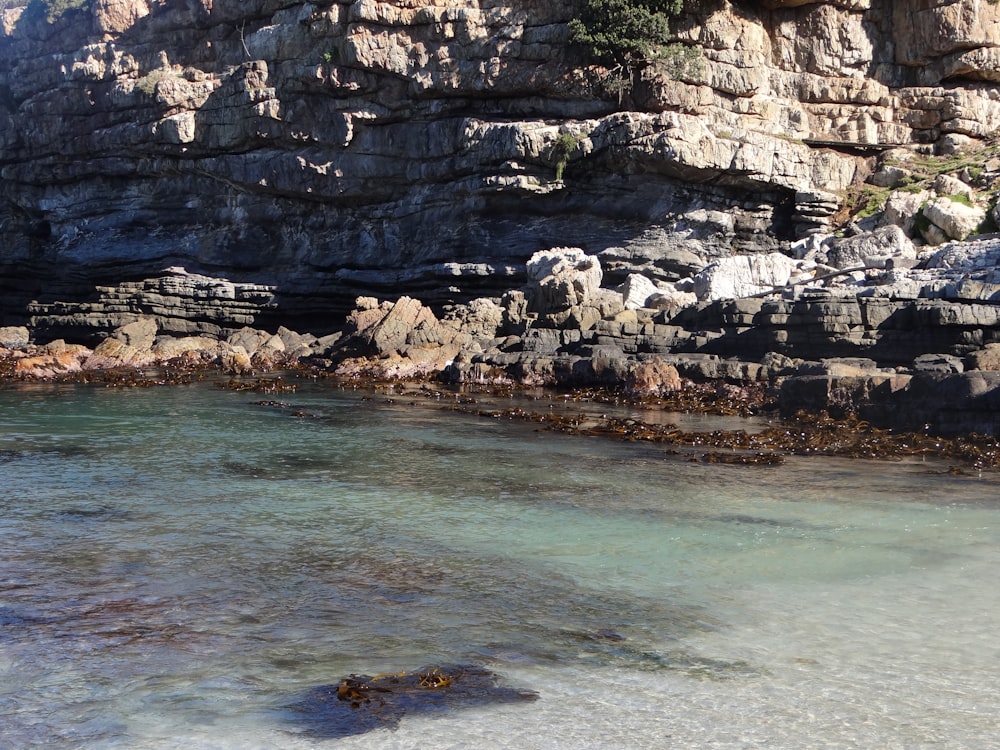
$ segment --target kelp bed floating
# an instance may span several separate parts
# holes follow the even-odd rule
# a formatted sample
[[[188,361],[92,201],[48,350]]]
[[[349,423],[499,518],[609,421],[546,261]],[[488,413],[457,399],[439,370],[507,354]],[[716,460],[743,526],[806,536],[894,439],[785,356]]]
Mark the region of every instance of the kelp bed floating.
[[[614,417],[544,411],[518,406],[503,408],[482,408],[476,400],[463,393],[461,397],[424,387],[423,396],[437,400],[453,397],[445,408],[492,419],[534,422],[542,429],[574,435],[600,437],[670,446],[669,454],[707,463],[765,466],[781,464],[788,455],[837,457],[882,460],[916,459],[959,462],[960,466],[949,466],[943,471],[958,475],[969,469],[980,471],[1000,467],[1000,441],[996,437],[972,434],[953,438],[938,437],[928,432],[907,432],[877,427],[852,415],[837,419],[824,414],[801,412],[789,419],[773,419],[760,430],[723,430],[701,431],[682,430],[675,425],[648,422],[632,417]],[[612,389],[590,389],[570,391],[557,398],[550,394],[535,397],[534,401],[565,404],[602,404],[633,407],[656,411],[694,413],[750,418],[775,411],[762,385],[720,387],[702,383],[657,399],[631,399]],[[489,396],[515,396],[515,392],[489,392]]]
[[[707,463],[755,466],[771,466],[783,463],[787,456],[818,456],[881,460],[914,460],[955,461],[958,465],[928,470],[961,475],[970,469],[980,472],[1000,466],[1000,439],[974,434],[953,438],[938,437],[928,432],[903,432],[874,426],[851,415],[838,419],[822,414],[802,412],[789,419],[773,419],[758,430],[687,431],[670,424],[650,423],[634,417],[596,416],[584,413],[584,404],[599,404],[653,411],[694,413],[751,418],[774,412],[774,404],[768,402],[763,385],[719,387],[703,383],[657,399],[632,399],[612,389],[581,389],[559,394],[542,389],[525,390],[509,386],[490,386],[458,391],[441,389],[427,383],[381,382],[362,384],[352,381],[341,385],[348,389],[370,388],[381,394],[384,404],[432,402],[442,409],[491,419],[533,422],[541,429],[581,436],[597,437],[667,446],[669,454]],[[497,400],[516,400],[525,406],[496,407]],[[270,388],[258,381],[251,390],[268,392],[283,388]],[[555,406],[580,406],[565,413],[552,411]],[[276,401],[257,401],[257,405],[288,406]],[[296,411],[295,416],[309,416],[306,412]],[[365,395],[367,403],[378,400]]]
[[[787,455],[826,456],[888,460],[915,458],[960,462],[946,471],[961,475],[964,467],[982,471],[1000,466],[1000,442],[996,437],[973,434],[947,439],[927,433],[898,431],[875,427],[851,415],[837,420],[823,414],[801,413],[790,419],[775,420],[759,431],[748,432],[744,430],[686,431],[673,425],[653,424],[638,419],[543,412],[518,406],[502,409],[481,407],[480,398],[519,398],[527,403],[604,404],[663,411],[751,417],[772,412],[775,405],[768,400],[765,384],[729,385],[688,383],[684,389],[655,398],[630,398],[614,388],[578,389],[558,395],[548,391],[523,389],[510,385],[487,386],[455,392],[419,382],[353,381],[340,383],[342,388],[373,389],[391,396],[416,397],[448,405],[443,408],[495,419],[530,421],[547,430],[583,436],[595,436],[670,446],[674,455],[687,455],[689,459],[713,463],[767,466],[782,463]],[[215,379],[219,369],[199,363],[171,362],[150,372],[130,368],[76,372],[53,378],[51,382],[84,383],[114,387],[139,387],[184,384]],[[298,378],[318,379],[317,372],[304,368],[262,376],[234,377],[217,382],[219,388],[267,394],[295,392]],[[1,381],[11,374],[0,372]],[[277,406],[279,402],[257,402]]]
[[[668,445],[676,449],[673,453],[689,452],[692,459],[713,463],[771,465],[782,463],[785,455],[842,457],[887,460],[908,458],[957,460],[977,470],[1000,466],[1000,444],[995,438],[977,435],[948,439],[924,434],[880,429],[854,417],[837,420],[821,415],[802,413],[791,419],[773,423],[756,432],[740,430],[686,431],[671,425],[650,424],[633,418],[591,417],[535,412],[516,407],[505,409],[476,410],[480,417],[536,422],[544,429],[573,435],[606,437],[626,441]],[[714,450],[697,455],[697,450],[703,448]],[[949,471],[960,474],[960,469],[952,467]]]

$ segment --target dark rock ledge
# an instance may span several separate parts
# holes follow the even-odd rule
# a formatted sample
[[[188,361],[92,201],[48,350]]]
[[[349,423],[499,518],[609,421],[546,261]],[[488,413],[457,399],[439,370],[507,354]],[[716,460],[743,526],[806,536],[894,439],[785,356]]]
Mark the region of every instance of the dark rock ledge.
[[[759,278],[774,278],[773,268],[735,269],[736,276],[764,292],[717,300],[674,288],[658,288],[636,275],[614,289],[603,288],[600,259],[573,248],[536,252],[527,265],[527,285],[497,298],[482,298],[436,311],[409,296],[387,301],[361,296],[340,330],[322,338],[280,327],[275,331],[193,324],[190,335],[164,324],[166,313],[117,313],[112,331],[96,345],[33,340],[29,327],[0,327],[0,375],[8,380],[37,379],[118,383],[171,381],[210,369],[244,377],[296,367],[328,376],[367,381],[429,381],[456,386],[600,388],[628,400],[677,400],[695,392],[701,408],[771,409],[787,419],[801,412],[833,418],[863,420],[872,427],[927,435],[996,437],[1000,432],[1000,308],[979,284],[973,300],[944,275],[926,283],[938,296],[910,298],[886,291],[884,275],[848,295],[793,280],[780,286]],[[219,282],[214,295],[231,307],[239,293]],[[720,285],[718,268],[705,269],[690,285],[704,287],[710,273]],[[201,319],[211,319],[211,294],[201,294]],[[209,282],[200,277],[187,281],[207,290]],[[183,273],[174,270],[174,286],[184,286]]]

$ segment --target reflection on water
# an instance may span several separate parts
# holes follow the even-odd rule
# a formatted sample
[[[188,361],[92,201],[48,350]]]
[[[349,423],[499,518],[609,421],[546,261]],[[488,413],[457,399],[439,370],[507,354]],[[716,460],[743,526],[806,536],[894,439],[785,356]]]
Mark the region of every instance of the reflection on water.
[[[929,475],[922,466],[800,459],[769,468],[687,463],[653,448],[539,432],[534,427],[454,414],[426,405],[392,404],[317,385],[283,398],[287,406],[260,405],[245,395],[204,386],[120,391],[40,386],[0,391],[0,701],[6,743],[13,747],[369,747],[453,746],[546,748],[675,746],[680,747],[985,747],[993,740],[998,668],[989,613],[1000,611],[992,576],[1000,557],[996,482]],[[479,664],[497,673],[510,689],[537,691],[541,700],[525,705],[470,704],[453,711],[403,716],[398,728],[347,737],[310,735],[289,705],[344,676],[415,669],[424,664]]]

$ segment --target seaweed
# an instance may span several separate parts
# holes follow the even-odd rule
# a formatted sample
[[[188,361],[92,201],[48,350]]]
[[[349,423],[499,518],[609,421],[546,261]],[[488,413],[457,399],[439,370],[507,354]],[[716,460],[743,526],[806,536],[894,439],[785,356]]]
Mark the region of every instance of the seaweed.
[[[387,673],[373,676],[352,674],[333,685],[325,685],[309,689],[303,697],[289,707],[291,719],[309,735],[317,739],[342,738],[378,729],[396,730],[407,714],[440,712],[474,706],[535,701],[539,696],[535,691],[499,685],[497,675],[487,669],[473,664],[452,666],[429,666],[410,672]]]

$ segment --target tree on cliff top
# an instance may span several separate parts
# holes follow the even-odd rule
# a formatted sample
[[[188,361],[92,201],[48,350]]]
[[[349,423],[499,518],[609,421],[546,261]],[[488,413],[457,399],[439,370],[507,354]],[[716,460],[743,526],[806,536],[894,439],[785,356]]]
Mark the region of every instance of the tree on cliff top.
[[[52,24],[70,11],[90,11],[92,4],[92,0],[28,0],[30,2],[11,4],[11,7],[25,6],[23,20],[43,20],[47,23]]]
[[[631,79],[636,71],[654,62],[665,63],[664,70],[675,79],[700,69],[701,54],[700,49],[671,41],[670,21],[682,11],[685,0],[581,0],[582,4],[578,13],[570,22],[571,41],[586,48],[595,59],[610,66],[609,76],[605,83],[615,81],[612,88],[617,91],[620,102],[623,93],[630,87]]]
[[[670,19],[679,14],[683,7],[683,0],[585,0],[578,14],[569,24],[572,41],[586,47],[596,59],[616,65],[623,69],[632,68],[662,56],[670,45]]]

